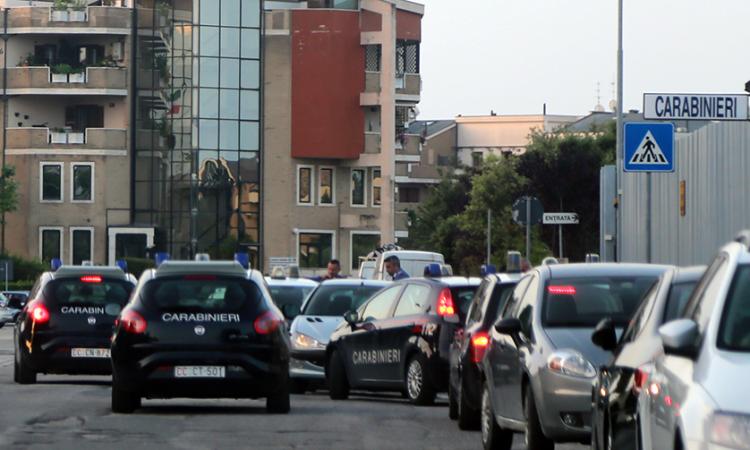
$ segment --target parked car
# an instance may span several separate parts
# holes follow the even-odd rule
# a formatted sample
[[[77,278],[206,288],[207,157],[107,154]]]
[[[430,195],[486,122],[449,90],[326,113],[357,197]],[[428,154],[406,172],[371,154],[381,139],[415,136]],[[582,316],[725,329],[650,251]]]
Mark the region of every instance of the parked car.
[[[750,395],[744,384],[750,377],[750,230],[737,237],[737,241],[722,247],[696,287],[680,317],[659,327],[663,350],[651,364],[641,369],[649,373],[639,397],[639,421],[642,448],[647,450],[746,449],[750,444]]]
[[[6,299],[5,310],[0,312],[0,314],[5,314],[10,318],[9,322],[15,323],[21,311],[27,303],[29,295],[29,291],[5,291],[1,293]]]
[[[292,323],[290,328],[292,351],[292,357],[290,364],[291,387],[293,393],[302,393],[322,385],[325,380],[325,350],[332,333],[344,320],[344,312],[358,308],[374,294],[392,283],[384,281],[352,279],[336,279],[324,281],[311,293]]]
[[[435,263],[431,278],[411,278],[398,281],[374,296],[357,310],[348,312],[343,323],[334,332],[326,349],[326,376],[328,380],[330,397],[335,400],[346,399],[351,389],[359,389],[403,392],[412,403],[419,405],[431,404],[437,392],[446,391],[448,386],[450,344],[456,328],[464,320],[475,291],[481,280],[477,278],[453,277],[441,278],[441,266]]]
[[[448,393],[449,401],[449,417],[457,421],[460,429],[478,429],[480,424],[481,388],[480,364],[489,341],[489,331],[522,275],[518,273],[508,273],[490,274],[485,277],[476,292],[467,313],[466,320],[456,331],[450,349],[450,372]]]
[[[617,328],[624,328],[639,305],[644,294],[670,266],[639,264],[560,264],[540,266],[528,272],[518,283],[498,322],[492,328],[489,343],[482,366],[483,381],[482,400],[482,442],[485,448],[510,448],[514,431],[524,433],[527,446],[530,450],[552,448],[555,442],[590,442],[591,404],[591,389],[597,373],[595,367],[605,363],[611,355],[591,342],[591,333],[602,318],[610,317]]]
[[[305,300],[312,291],[318,286],[319,282],[304,278],[294,278],[283,276],[273,276],[271,277],[265,277],[268,289],[275,305],[281,310],[285,317],[290,323],[299,313]]]
[[[593,389],[592,445],[593,449],[631,449],[636,441],[637,402],[647,374],[639,368],[650,363],[661,351],[661,343],[657,329],[663,324],[674,319],[680,315],[706,267],[702,267],[675,268],[664,273],[659,280],[649,291],[618,341],[615,324],[608,318],[602,320],[592,336],[592,342],[607,351],[614,352],[611,360],[599,369],[597,379]]]
[[[444,266],[444,258],[442,254],[433,252],[406,250],[390,250],[382,252],[378,255],[375,263],[375,269],[372,278],[379,280],[391,280],[385,269],[385,260],[391,256],[398,256],[401,268],[413,277],[421,277],[424,273],[425,267],[431,264],[436,263]]]

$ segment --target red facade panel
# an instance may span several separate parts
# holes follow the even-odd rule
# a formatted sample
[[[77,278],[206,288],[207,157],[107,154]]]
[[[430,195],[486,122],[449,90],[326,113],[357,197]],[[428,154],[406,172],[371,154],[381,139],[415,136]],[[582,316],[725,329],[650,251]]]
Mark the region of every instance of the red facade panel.
[[[408,40],[421,41],[421,23],[422,15],[401,10],[397,10],[397,39]]]
[[[312,10],[296,10],[292,12],[292,124],[291,148],[293,158],[357,159],[364,149],[364,112],[359,103],[360,93],[364,91],[364,50],[360,43],[360,12],[346,11]]]

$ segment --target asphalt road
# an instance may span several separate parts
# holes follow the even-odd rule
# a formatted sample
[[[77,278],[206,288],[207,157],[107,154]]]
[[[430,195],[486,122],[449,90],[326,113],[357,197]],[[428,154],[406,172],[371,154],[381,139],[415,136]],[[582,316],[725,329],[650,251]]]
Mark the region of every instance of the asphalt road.
[[[460,431],[447,416],[447,402],[444,397],[434,407],[414,407],[397,395],[355,395],[349,401],[332,402],[325,393],[292,396],[292,412],[288,415],[266,415],[264,401],[232,400],[144,400],[142,409],[131,415],[111,414],[109,377],[53,376],[40,375],[36,385],[17,385],[12,382],[12,326],[0,328],[0,448],[44,448],[67,449],[108,448],[169,448],[186,449],[225,448],[383,449],[398,448],[441,448],[480,449],[480,433]],[[556,448],[571,450],[585,447],[565,445]],[[515,448],[521,448],[522,437],[517,435]]]

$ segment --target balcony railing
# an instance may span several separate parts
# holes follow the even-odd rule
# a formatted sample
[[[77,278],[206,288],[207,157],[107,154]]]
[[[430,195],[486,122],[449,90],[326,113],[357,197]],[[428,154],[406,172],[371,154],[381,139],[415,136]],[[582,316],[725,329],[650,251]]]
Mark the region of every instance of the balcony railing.
[[[83,131],[60,130],[38,127],[26,127],[24,128],[7,128],[7,146],[8,150],[35,149],[69,149],[74,150],[89,149],[127,150],[127,131],[123,129],[97,128],[88,128]]]
[[[421,76],[418,74],[412,74],[408,73],[406,74],[398,74],[396,80],[396,94],[413,95],[421,95]]]
[[[112,30],[119,29],[123,35],[130,32],[130,28],[132,9],[124,7],[90,6],[82,10],[67,9],[63,10],[56,10],[51,7],[43,6],[13,7],[9,10],[8,25],[10,34],[22,32],[35,33],[34,29],[47,28],[59,29],[62,34],[67,29],[73,28],[77,29],[84,28],[104,28],[109,29],[111,34],[117,34]]]
[[[365,149],[364,153],[369,154],[377,154],[381,153],[381,134],[374,132],[365,132]]]
[[[403,134],[399,137],[399,141],[397,146],[396,151],[398,155],[420,155],[420,150],[421,136],[417,134]]]
[[[94,89],[120,90],[122,95],[127,95],[127,69],[123,68],[101,67],[87,67],[83,73],[59,74],[51,73],[50,67],[16,67],[7,69],[8,80],[7,85],[8,90],[21,89]],[[0,70],[0,83],[2,83],[3,74]]]
[[[380,72],[365,72],[365,92],[374,93],[379,93],[381,88],[380,83]]]

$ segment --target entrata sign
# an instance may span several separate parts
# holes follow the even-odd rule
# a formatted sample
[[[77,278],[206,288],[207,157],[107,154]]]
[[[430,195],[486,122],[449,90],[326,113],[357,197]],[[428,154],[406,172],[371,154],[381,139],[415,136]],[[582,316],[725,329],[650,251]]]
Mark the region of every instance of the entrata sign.
[[[644,119],[649,120],[716,120],[731,121],[748,119],[748,95],[678,94],[652,94],[646,93],[644,97]]]
[[[578,213],[562,213],[545,213],[543,216],[543,224],[552,225],[559,225],[578,224],[579,222]]]

